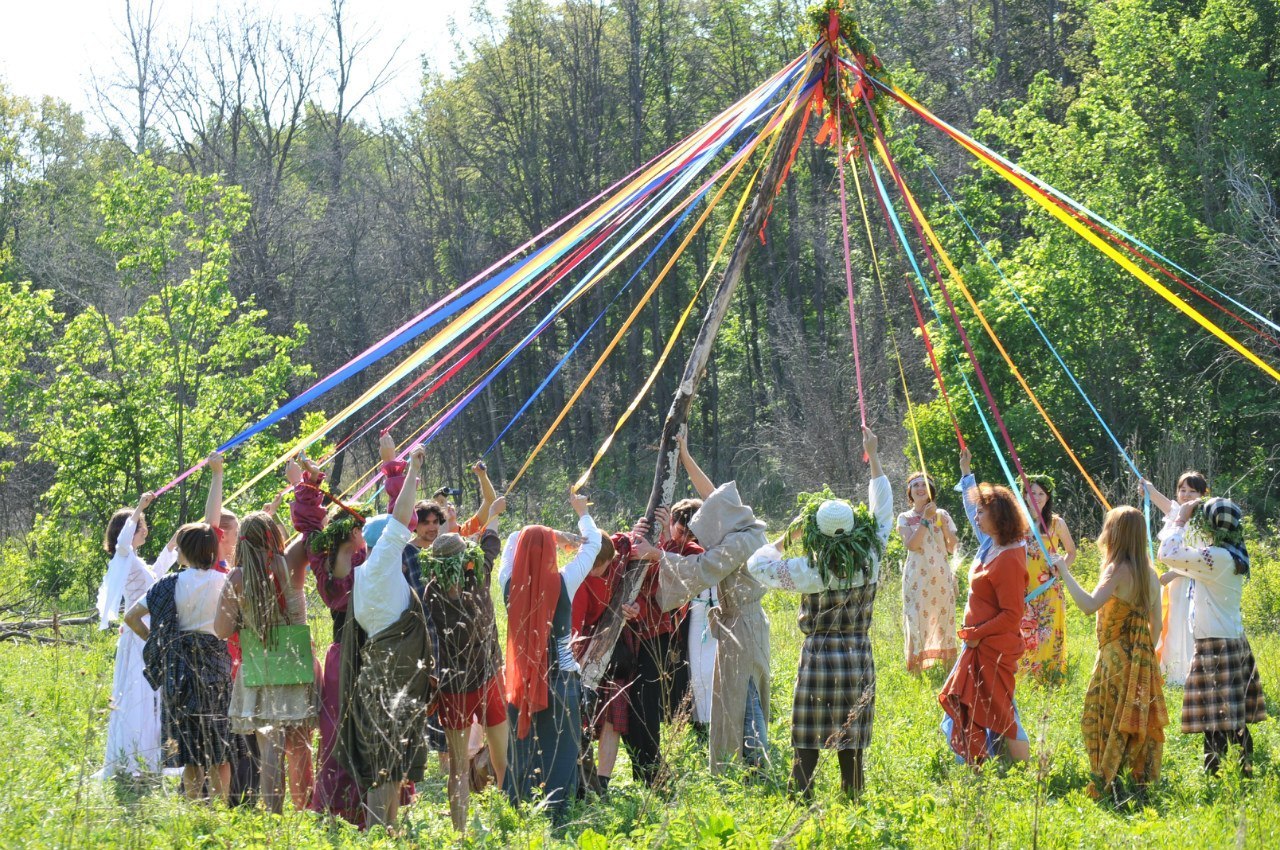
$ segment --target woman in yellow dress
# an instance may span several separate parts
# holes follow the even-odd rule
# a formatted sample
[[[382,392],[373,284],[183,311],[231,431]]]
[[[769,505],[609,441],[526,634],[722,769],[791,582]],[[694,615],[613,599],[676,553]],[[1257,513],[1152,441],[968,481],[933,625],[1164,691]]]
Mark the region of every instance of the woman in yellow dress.
[[[1161,673],[1155,653],[1155,636],[1160,633],[1162,620],[1159,581],[1149,559],[1146,524],[1142,512],[1128,505],[1109,510],[1097,542],[1103,562],[1098,584],[1092,595],[1081,588],[1064,560],[1057,560],[1060,578],[1079,608],[1086,614],[1097,614],[1098,655],[1086,694],[1081,726],[1094,780],[1089,792],[1095,796],[1115,790],[1114,782],[1127,768],[1140,792],[1159,778],[1165,726],[1169,723]]]
[[[1027,536],[1027,593],[1022,629],[1026,650],[1019,660],[1017,673],[1020,678],[1029,677],[1047,684],[1055,684],[1066,672],[1066,647],[1065,594],[1034,535]],[[1060,556],[1069,568],[1076,556],[1076,547],[1064,520],[1053,511],[1054,480],[1047,475],[1028,475],[1027,502],[1041,539],[1051,556]]]

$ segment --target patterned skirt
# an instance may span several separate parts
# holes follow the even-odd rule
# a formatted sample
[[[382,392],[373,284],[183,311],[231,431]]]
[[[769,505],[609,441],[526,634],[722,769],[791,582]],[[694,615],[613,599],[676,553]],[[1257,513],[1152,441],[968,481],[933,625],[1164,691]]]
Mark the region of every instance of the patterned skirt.
[[[865,632],[859,634],[816,634],[806,637],[803,645],[795,689],[792,720],[792,747],[799,749],[866,749],[870,744],[874,714],[875,692],[875,673],[870,640]]]
[[[1197,638],[1191,667],[1186,681],[1181,724],[1181,731],[1185,734],[1213,731],[1234,731],[1267,718],[1260,677],[1247,637],[1234,638]]]

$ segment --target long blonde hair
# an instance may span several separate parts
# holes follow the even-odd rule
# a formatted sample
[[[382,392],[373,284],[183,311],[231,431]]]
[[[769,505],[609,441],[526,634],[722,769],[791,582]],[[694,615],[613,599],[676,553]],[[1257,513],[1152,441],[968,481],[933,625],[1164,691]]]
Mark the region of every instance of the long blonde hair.
[[[287,624],[287,613],[279,603],[271,571],[287,580],[287,567],[283,556],[284,540],[278,523],[268,513],[257,511],[246,515],[241,523],[240,536],[236,546],[236,561],[242,572],[244,592],[241,608],[243,621],[265,644],[271,627]]]
[[[1141,610],[1147,611],[1152,604],[1150,579],[1153,574],[1149,556],[1146,521],[1141,511],[1131,506],[1119,506],[1112,509],[1106,514],[1103,527],[1096,541],[1101,553],[1103,564],[1129,564],[1133,570],[1136,601]]]

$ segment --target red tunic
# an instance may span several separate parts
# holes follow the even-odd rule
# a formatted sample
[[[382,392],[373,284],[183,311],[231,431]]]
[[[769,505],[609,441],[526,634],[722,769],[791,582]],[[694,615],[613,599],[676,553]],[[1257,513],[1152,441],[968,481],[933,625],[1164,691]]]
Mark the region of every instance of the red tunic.
[[[1001,551],[989,562],[975,569],[970,577],[970,592],[959,637],[969,643],[977,642],[977,646],[966,646],[939,696],[940,703],[953,722],[951,741],[953,749],[971,763],[981,762],[987,756],[987,731],[1006,737],[1015,737],[1017,729],[1013,706],[1017,660],[1025,652],[1020,630],[1026,585],[1026,550],[1020,546]]]

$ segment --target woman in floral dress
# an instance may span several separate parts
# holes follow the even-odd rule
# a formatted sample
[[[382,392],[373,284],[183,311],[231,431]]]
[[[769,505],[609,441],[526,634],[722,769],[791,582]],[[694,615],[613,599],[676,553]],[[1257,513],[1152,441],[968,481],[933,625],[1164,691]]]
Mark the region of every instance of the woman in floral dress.
[[[898,515],[897,527],[908,553],[902,572],[903,618],[906,665],[908,672],[916,673],[940,663],[950,664],[956,658],[956,582],[948,560],[957,546],[957,529],[950,515],[936,506],[937,484],[933,478],[924,473],[912,473],[907,482],[907,498],[911,509]]]

